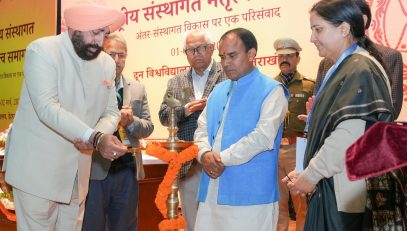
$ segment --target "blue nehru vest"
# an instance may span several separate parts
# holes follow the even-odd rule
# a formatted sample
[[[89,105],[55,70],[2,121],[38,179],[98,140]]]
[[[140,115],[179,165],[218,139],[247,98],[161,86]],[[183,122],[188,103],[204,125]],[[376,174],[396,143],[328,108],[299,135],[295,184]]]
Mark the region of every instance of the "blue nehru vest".
[[[241,165],[226,167],[219,180],[218,204],[227,205],[249,205],[266,204],[278,201],[279,197],[277,170],[278,162],[278,152],[282,134],[282,127],[281,125],[276,138],[275,138],[273,150],[268,150],[258,154],[248,162]],[[252,132],[255,128],[260,117],[263,102],[272,90],[280,83],[262,74],[256,67],[252,72],[238,80],[229,103],[229,108],[224,123],[223,134],[221,140],[221,150],[225,150],[242,138]],[[208,100],[206,111],[207,117],[208,135],[209,143],[213,145],[216,134],[221,124],[223,113],[230,91],[232,84],[232,80],[227,80],[218,84],[212,92]],[[202,172],[198,196],[198,201],[202,202],[205,201],[208,189],[209,177],[203,170]],[[288,97],[288,92],[286,91],[286,97]]]

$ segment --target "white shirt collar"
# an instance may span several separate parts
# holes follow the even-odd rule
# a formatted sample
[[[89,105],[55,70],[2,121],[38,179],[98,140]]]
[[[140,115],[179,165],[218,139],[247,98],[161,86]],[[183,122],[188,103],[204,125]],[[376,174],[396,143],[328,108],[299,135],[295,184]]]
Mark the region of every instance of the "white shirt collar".
[[[212,59],[209,65],[204,71],[204,73],[202,77],[205,76],[208,77],[208,76],[213,64],[213,59]],[[196,72],[194,68],[192,68],[192,77],[200,77],[202,76],[199,76]]]
[[[116,83],[115,87],[116,85],[116,91],[118,91],[121,87],[122,89],[124,85],[123,84],[123,75],[121,75],[119,79],[118,83]]]
[[[192,78],[194,91],[195,99],[202,99],[205,88],[206,83],[209,76],[209,73],[211,69],[213,64],[213,59],[210,64],[205,70],[203,74],[203,76],[199,76],[193,68],[192,71]]]

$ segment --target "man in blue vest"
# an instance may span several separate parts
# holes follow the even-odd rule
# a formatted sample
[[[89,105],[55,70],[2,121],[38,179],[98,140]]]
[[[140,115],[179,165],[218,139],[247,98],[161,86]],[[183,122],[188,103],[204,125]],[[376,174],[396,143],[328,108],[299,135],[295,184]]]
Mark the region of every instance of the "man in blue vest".
[[[248,29],[238,28],[226,32],[221,38],[219,44],[219,54],[222,66],[229,80],[224,81],[216,86],[208,99],[206,107],[200,116],[194,138],[199,148],[198,159],[202,164],[203,168],[198,195],[199,206],[195,228],[196,231],[205,230],[220,230],[224,231],[233,230],[276,230],[278,215],[278,205],[279,195],[277,174],[278,160],[278,152],[282,134],[282,127],[288,103],[288,91],[282,84],[263,74],[255,67],[253,61],[257,52],[257,42],[255,37]]]

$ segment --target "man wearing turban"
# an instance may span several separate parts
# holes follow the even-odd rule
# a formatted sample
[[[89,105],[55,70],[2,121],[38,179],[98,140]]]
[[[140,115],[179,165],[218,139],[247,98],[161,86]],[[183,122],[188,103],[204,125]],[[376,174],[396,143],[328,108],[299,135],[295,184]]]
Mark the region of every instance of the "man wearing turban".
[[[112,161],[125,153],[127,149],[113,134],[121,117],[118,110],[114,85],[115,71],[115,62],[105,53],[101,52],[106,35],[120,28],[125,20],[123,13],[106,6],[101,1],[79,1],[65,10],[64,15],[68,30],[59,35],[41,38],[34,41],[27,47],[24,66],[24,82],[16,115],[6,148],[5,170],[7,182],[12,185],[17,218],[17,230],[81,230],[85,200],[88,188],[92,149],[97,149],[103,157]]]

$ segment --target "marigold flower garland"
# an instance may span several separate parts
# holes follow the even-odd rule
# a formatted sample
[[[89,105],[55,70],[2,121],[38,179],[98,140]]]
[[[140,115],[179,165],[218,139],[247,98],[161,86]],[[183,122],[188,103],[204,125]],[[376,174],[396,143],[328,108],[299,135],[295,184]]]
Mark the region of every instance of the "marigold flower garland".
[[[159,144],[153,143],[149,143],[146,148],[146,153],[168,163],[168,168],[163,180],[159,186],[158,189],[155,200],[155,204],[165,219],[159,223],[159,228],[161,231],[168,230],[181,229],[186,226],[186,222],[184,218],[180,215],[174,219],[168,219],[167,210],[167,201],[168,197],[171,193],[173,183],[175,180],[183,163],[184,163],[193,159],[197,156],[198,151],[198,147],[196,145],[192,145],[187,148],[179,153],[170,151],[166,149],[159,146]]]
[[[8,220],[12,221],[16,221],[16,215],[13,213],[7,210],[1,202],[0,203],[0,211],[5,215]]]

